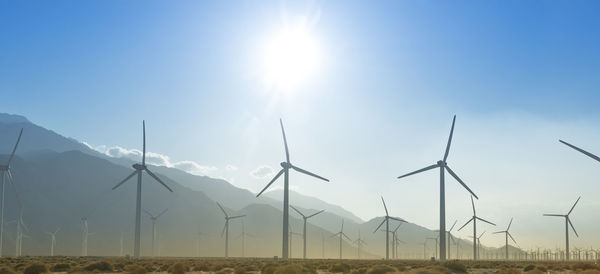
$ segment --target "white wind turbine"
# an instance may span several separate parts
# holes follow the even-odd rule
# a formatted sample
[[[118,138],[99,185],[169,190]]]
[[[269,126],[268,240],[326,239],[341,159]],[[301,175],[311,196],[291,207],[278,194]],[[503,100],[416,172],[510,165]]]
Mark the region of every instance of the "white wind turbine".
[[[389,231],[390,233],[389,226],[389,221],[390,219],[402,222],[407,222],[401,219],[389,216],[389,214],[384,200],[382,196],[381,198],[386,214],[384,217],[384,219],[380,224],[374,231],[373,233],[377,232],[381,226],[385,223],[386,225],[385,231],[386,235],[386,260],[389,260]]]
[[[509,230],[511,226],[513,219],[512,217],[507,228],[505,231],[500,231],[492,233],[495,234],[504,233],[505,235],[505,259],[508,260],[509,258],[508,238],[510,237],[511,240],[516,244],[517,244],[516,242],[510,233]]]
[[[358,259],[361,259],[361,252],[363,245],[367,245],[367,243],[361,238],[361,234],[359,229],[358,234],[358,238],[353,243],[357,245],[358,253]]]
[[[225,216],[225,224],[222,231],[221,236],[222,238],[224,233],[225,235],[225,257],[228,258],[229,235],[229,226],[230,220],[234,219],[239,218],[245,217],[246,215],[233,216],[229,216],[222,206],[217,202],[218,207],[221,209]]]
[[[22,135],[23,129],[21,129],[14,147],[10,155],[6,165],[0,165],[0,174],[1,180],[0,185],[1,183],[0,190],[0,257],[2,256],[3,242],[4,218],[4,194],[5,178],[9,177],[8,178],[9,182],[14,186],[14,181],[11,173],[11,169],[10,164],[14,156]]]
[[[284,142],[286,157],[286,161],[280,163],[282,168],[257,196],[258,197],[272,184],[282,175],[284,175],[284,187],[283,210],[283,220],[282,259],[287,261],[289,248],[288,249],[289,225],[289,170],[292,169],[298,172],[323,180],[329,182],[329,180],[325,178],[300,168],[295,166],[291,164],[287,142],[282,120],[280,118],[280,123]]]
[[[142,175],[143,171],[144,171],[171,192],[174,192],[163,181],[147,168],[145,164],[146,149],[145,126],[145,121],[143,121],[143,143],[142,162],[141,164],[137,163],[132,165],[135,170],[118,184],[112,188],[113,190],[117,188],[123,184],[132,177],[137,174],[137,184],[136,207],[135,225],[134,252],[134,259],[138,259],[140,256],[140,250],[141,214],[141,205]]]
[[[152,246],[151,244],[152,250],[152,255],[154,258],[156,250],[155,243],[157,241],[156,228],[156,220],[168,211],[168,208],[167,208],[165,209],[157,215],[155,216],[151,213],[145,210],[144,211],[150,218],[152,222]]]
[[[325,211],[326,210],[322,210],[307,216],[294,207],[290,205],[291,208],[303,217],[303,259],[306,259],[307,245],[307,221],[308,219],[317,215]]]
[[[242,230],[241,234],[237,237],[238,239],[241,238],[241,242],[242,242],[241,246],[242,252],[242,257],[245,257],[245,240],[246,236],[248,236],[252,238],[255,238],[255,236],[249,233],[246,233],[245,230],[245,225],[242,218]]]
[[[579,197],[573,205],[569,212],[565,215],[555,214],[543,214],[543,216],[546,216],[561,217],[565,218],[565,224],[566,250],[566,258],[567,262],[570,258],[569,241],[569,227],[570,225],[573,230],[573,231],[578,238],[578,235],[569,217],[573,210],[577,204],[581,197]]]
[[[398,177],[398,179],[419,173],[436,168],[440,168],[440,222],[439,233],[440,243],[439,247],[440,253],[440,261],[446,261],[446,236],[445,199],[445,170],[453,177],[468,191],[476,198],[478,199],[478,196],[474,194],[468,186],[454,173],[452,169],[448,166],[446,161],[448,157],[452,139],[456,116],[454,116],[450,133],[444,156],[442,160],[437,161],[437,163],[419,170],[403,175]]]
[[[88,223],[88,219],[87,217],[83,217],[81,218],[82,228],[82,247],[81,256],[88,256],[88,242],[89,236],[96,234],[94,233],[90,233],[89,230]]]
[[[344,224],[344,220],[342,219],[341,229],[340,232],[338,232],[332,235],[331,237],[339,236],[339,255],[340,261],[342,258],[342,247],[343,237],[344,237],[349,240],[348,241],[352,242],[352,241],[343,231]]]
[[[46,232],[46,234],[50,235],[51,239],[50,252],[50,256],[54,256],[56,243],[56,235],[60,228],[59,228],[54,232]]]
[[[476,237],[477,233],[477,220],[490,224],[495,226],[495,224],[491,222],[481,218],[477,216],[474,204],[473,198],[471,195],[472,208],[473,212],[473,216],[460,228],[457,230],[459,231],[472,221],[473,223],[473,234],[472,238],[474,239],[473,244],[473,256],[474,260],[477,260],[478,254],[477,243],[476,239],[479,239]]]

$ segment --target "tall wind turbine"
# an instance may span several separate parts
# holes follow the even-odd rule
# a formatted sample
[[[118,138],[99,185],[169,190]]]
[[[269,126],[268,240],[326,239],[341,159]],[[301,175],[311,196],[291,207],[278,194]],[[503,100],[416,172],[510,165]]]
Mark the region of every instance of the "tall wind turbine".
[[[255,238],[255,236],[249,233],[246,233],[245,230],[245,226],[242,218],[242,231],[240,235],[236,238],[241,238],[242,243],[241,247],[242,251],[242,257],[245,257],[245,237],[248,236],[254,238]]]
[[[507,260],[509,259],[508,252],[508,240],[509,236],[510,238],[516,245],[516,242],[510,233],[509,230],[513,220],[513,218],[512,217],[507,228],[505,231],[502,231],[494,232],[494,234],[505,233],[505,259]]]
[[[18,138],[6,164],[7,165],[0,165],[0,175],[1,179],[0,194],[0,258],[2,255],[3,244],[2,238],[3,240],[4,221],[3,217],[4,213],[4,194],[5,178],[8,177],[9,182],[14,186],[13,178],[11,172],[10,164],[14,156],[22,135],[23,129],[21,128]]]
[[[407,222],[401,219],[389,216],[389,212],[388,211],[383,197],[381,197],[381,198],[386,214],[383,221],[380,224],[374,231],[373,233],[377,232],[381,226],[385,223],[386,225],[385,231],[386,237],[386,260],[389,260],[389,221],[390,219],[402,222]]]
[[[282,168],[275,176],[256,197],[258,197],[272,184],[284,173],[284,187],[283,210],[283,220],[282,259],[287,261],[288,257],[289,215],[289,170],[293,169],[298,172],[329,182],[329,180],[325,178],[300,168],[295,166],[290,162],[289,152],[286,137],[282,121],[280,118],[280,123],[285,147],[286,161],[280,163]]]
[[[566,215],[552,214],[543,214],[543,216],[545,216],[564,217],[565,218],[566,248],[566,258],[567,262],[570,258],[569,247],[569,227],[570,225],[573,230],[573,231],[578,238],[578,235],[571,221],[570,220],[569,216],[572,212],[576,205],[580,199],[580,196],[573,205],[570,210]]]
[[[359,229],[358,234],[358,238],[353,243],[357,245],[358,251],[358,259],[361,259],[361,254],[362,246],[368,244],[361,238],[361,234]]]
[[[478,256],[476,240],[477,239],[476,234],[477,236],[477,220],[479,220],[495,226],[495,224],[491,222],[481,218],[477,216],[476,211],[474,204],[473,198],[471,195],[471,198],[473,214],[472,218],[468,221],[460,228],[457,230],[459,231],[472,221],[473,223],[473,257],[476,261]]]
[[[446,231],[445,208],[445,170],[453,177],[468,191],[476,198],[479,199],[471,190],[452,170],[448,165],[446,161],[448,157],[453,134],[456,116],[454,116],[450,133],[444,156],[442,160],[437,161],[437,163],[419,170],[403,175],[398,177],[398,179],[419,173],[432,169],[436,168],[440,168],[440,225],[439,229],[440,245],[439,247],[440,251],[440,261],[446,261],[446,236],[444,232]]]
[[[303,259],[306,259],[307,243],[307,219],[308,219],[317,215],[325,211],[326,210],[322,210],[315,213],[307,216],[302,213],[297,209],[294,207],[290,205],[291,208],[303,217]]]
[[[51,239],[50,254],[50,256],[54,256],[54,252],[56,243],[56,233],[61,229],[59,228],[54,232],[46,232],[46,234],[50,235]]]
[[[157,219],[167,212],[168,208],[167,208],[165,209],[157,215],[155,216],[151,213],[148,211],[144,210],[144,211],[150,218],[152,222],[152,246],[151,244],[152,250],[152,255],[154,258],[156,249],[155,246],[155,242],[157,237],[156,232],[156,223]]]
[[[140,250],[141,214],[141,204],[142,176],[142,172],[144,171],[171,192],[174,192],[163,181],[147,168],[145,164],[146,147],[145,128],[145,121],[143,121],[143,145],[142,162],[141,164],[137,163],[133,164],[134,171],[124,179],[111,189],[113,190],[119,187],[135,175],[137,174],[137,185],[136,206],[135,227],[134,250],[134,259],[138,259],[140,256]]]
[[[222,238],[224,233],[225,235],[225,257],[228,258],[228,253],[229,233],[229,224],[230,220],[238,218],[244,217],[247,215],[229,216],[227,213],[221,205],[217,202],[218,207],[221,209],[225,216],[225,224],[222,231],[221,236]]]
[[[93,235],[93,233],[89,233],[88,223],[88,219],[87,217],[83,217],[81,218],[82,224],[82,256],[88,256],[88,239],[90,235]]]
[[[338,232],[332,235],[331,237],[339,236],[339,255],[340,261],[342,258],[342,247],[343,237],[347,237],[345,238],[349,240],[347,241],[351,241],[351,240],[343,231],[344,224],[344,220],[342,219],[341,229],[340,232]]]

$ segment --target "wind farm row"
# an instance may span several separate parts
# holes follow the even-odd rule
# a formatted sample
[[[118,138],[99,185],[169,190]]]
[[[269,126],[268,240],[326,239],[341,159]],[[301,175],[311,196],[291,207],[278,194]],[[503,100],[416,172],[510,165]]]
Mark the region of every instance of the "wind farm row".
[[[420,239],[403,237],[402,225],[408,221],[391,215],[383,196],[381,200],[385,214],[382,221],[370,233],[385,233],[385,242],[380,244],[385,247],[385,260],[400,259],[416,259],[445,261],[451,259],[480,260],[591,260],[598,260],[600,252],[592,248],[572,250],[569,245],[570,230],[579,237],[570,217],[582,197],[577,198],[566,214],[542,214],[543,216],[565,218],[565,249],[551,249],[524,250],[520,248],[510,231],[513,221],[513,217],[504,229],[490,232],[504,237],[504,248],[503,253],[482,247],[481,240],[489,228],[482,233],[478,225],[497,226],[495,222],[479,217],[474,202],[480,198],[475,193],[450,167],[447,162],[449,157],[456,120],[454,115],[445,150],[442,158],[431,165],[397,177],[401,179],[430,170],[439,169],[439,228],[431,236]],[[326,211],[325,209],[315,209],[309,213],[294,205],[290,200],[290,172],[294,171],[327,182],[331,180],[299,167],[291,161],[283,120],[279,120],[286,158],[280,164],[281,168],[255,197],[259,197],[283,176],[281,254],[272,254],[283,261],[292,259],[292,244],[295,236],[302,241],[302,254],[295,257],[305,259],[318,257],[313,254],[308,254],[309,237],[314,237],[307,228],[312,218]],[[112,190],[119,188],[131,179],[136,177],[135,211],[133,237],[133,258],[138,259],[142,257],[142,216],[146,213],[151,223],[151,257],[164,256],[158,252],[158,222],[162,216],[168,213],[168,207],[156,214],[144,209],[142,205],[142,190],[144,173],[169,192],[175,192],[169,185],[150,170],[146,162],[146,129],[144,120],[142,126],[142,145],[141,162],[132,165],[133,171],[114,186]],[[455,231],[462,231],[472,225],[471,252],[464,252],[466,240],[458,239],[452,234],[458,221],[454,222],[448,230],[446,226],[446,177],[447,173],[469,193],[472,209],[472,216]],[[16,223],[15,256],[22,256],[23,238],[28,238],[28,228],[23,220],[23,207],[22,200],[15,187],[15,178],[11,172],[11,165],[23,134],[22,128],[6,164],[0,167],[2,181],[0,191],[0,256],[2,256],[4,232],[4,202],[6,181],[13,187],[18,211],[18,219],[12,222]],[[256,237],[245,231],[243,219],[252,217],[245,214],[238,215],[229,213],[225,206],[227,201],[216,202],[216,208],[222,212],[224,219],[224,225],[220,234],[223,239],[225,259],[230,257],[230,227],[234,222],[241,225],[241,232],[235,239],[241,241],[241,255],[245,258],[246,237]],[[357,248],[357,255],[352,254],[352,258],[368,257],[365,253],[369,246],[377,244],[366,242],[358,230],[358,237],[354,240],[344,232],[344,219],[340,219],[340,231],[326,235],[322,234],[322,257],[324,257],[326,237],[339,243],[339,259],[344,259],[343,244],[351,244]],[[81,256],[88,256],[89,237],[95,234],[89,232],[87,216],[81,218]],[[46,232],[49,242],[49,256],[55,256],[57,242],[60,237],[61,228],[57,226],[55,230]],[[302,231],[292,231],[290,224],[290,208],[302,221]],[[423,246],[423,253],[403,252],[401,248],[409,242]],[[560,140],[560,142],[600,162],[600,158],[582,149]],[[120,236],[120,256],[125,256],[123,234]],[[203,247],[199,239],[197,245],[199,250]],[[190,237],[202,237],[202,233]],[[259,244],[251,248],[261,248]],[[511,247],[511,243],[518,247]],[[456,247],[454,252],[452,245]]]

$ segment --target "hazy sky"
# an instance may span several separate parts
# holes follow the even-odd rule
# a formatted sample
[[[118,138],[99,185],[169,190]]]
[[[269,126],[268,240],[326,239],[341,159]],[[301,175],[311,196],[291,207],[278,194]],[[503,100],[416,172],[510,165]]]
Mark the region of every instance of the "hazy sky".
[[[384,213],[378,196],[384,194],[392,213],[433,229],[438,228],[439,175],[435,170],[398,181],[396,176],[430,165],[442,157],[453,114],[458,114],[455,135],[448,164],[482,198],[477,203],[480,215],[497,223],[501,231],[514,216],[513,234],[522,247],[563,246],[564,222],[557,218],[540,217],[542,213],[566,213],[580,194],[583,198],[571,217],[582,238],[573,240],[575,246],[600,245],[599,180],[600,164],[558,143],[559,137],[600,155],[600,108],[600,34],[599,2],[593,1],[306,1],[292,2],[270,1],[1,1],[0,6],[0,111],[24,115],[35,123],[103,149],[121,147],[121,155],[141,147],[141,119],[147,119],[148,151],[169,157],[169,164],[231,181],[234,185],[257,192],[271,179],[257,178],[253,172],[276,169],[285,157],[278,119],[284,118],[293,163],[331,179],[329,185],[295,173],[291,179],[293,189],[345,207],[366,220]],[[291,88],[279,88],[266,84],[265,53],[276,36],[297,25],[305,25],[317,50],[315,66]],[[471,216],[469,195],[452,179],[447,180],[448,225],[458,218],[461,224]],[[502,235],[489,235],[481,241],[491,245],[504,244]],[[470,229],[457,235],[469,235]]]

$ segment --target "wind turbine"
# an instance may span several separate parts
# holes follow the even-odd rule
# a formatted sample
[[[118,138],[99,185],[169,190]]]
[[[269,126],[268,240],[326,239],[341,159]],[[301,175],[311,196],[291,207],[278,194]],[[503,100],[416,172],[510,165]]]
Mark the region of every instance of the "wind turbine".
[[[229,221],[233,219],[244,217],[247,215],[229,216],[227,213],[221,205],[217,202],[218,207],[221,209],[225,216],[225,224],[222,231],[221,236],[222,238],[224,233],[225,235],[225,257],[228,258],[228,251],[229,231]]]
[[[168,208],[167,208],[165,209],[157,215],[155,216],[151,213],[148,211],[144,210],[144,211],[150,218],[152,222],[152,246],[151,244],[152,250],[152,255],[154,258],[156,249],[155,247],[156,235],[156,220],[168,211]]]
[[[292,250],[293,236],[302,236],[302,234],[294,232],[290,228],[289,235],[289,258],[292,259]]]
[[[291,208],[303,217],[303,259],[306,259],[307,243],[307,219],[308,219],[317,215],[325,211],[326,210],[322,210],[315,213],[307,216],[302,213],[297,209],[293,206],[290,205]]]
[[[88,219],[87,217],[83,217],[81,218],[82,224],[82,256],[88,256],[88,239],[90,235],[93,235],[93,233],[89,233],[88,224]]]
[[[386,260],[389,260],[389,221],[390,219],[402,222],[407,222],[401,219],[389,216],[389,212],[388,211],[383,197],[381,197],[381,198],[386,214],[383,221],[380,224],[375,230],[373,233],[377,232],[381,226],[385,223],[386,225],[385,234],[386,232]]]
[[[477,260],[478,255],[477,248],[476,239],[479,239],[476,237],[477,225],[477,220],[479,220],[495,226],[495,224],[491,222],[481,218],[477,216],[476,211],[474,204],[473,198],[471,195],[471,200],[472,204],[473,214],[472,218],[468,221],[460,228],[457,230],[459,231],[472,221],[473,223],[473,256],[474,260]]]
[[[566,215],[552,214],[543,214],[543,216],[545,216],[564,217],[565,218],[566,248],[566,258],[567,262],[570,258],[569,247],[569,224],[573,230],[573,231],[578,238],[578,235],[571,221],[570,220],[569,216],[572,212],[576,205],[580,199],[580,196],[573,205],[570,210]]]
[[[450,133],[443,160],[440,160],[435,164],[407,174],[398,177],[398,179],[419,173],[436,168],[440,168],[440,225],[439,229],[440,245],[439,247],[440,251],[440,261],[446,261],[446,236],[444,232],[446,231],[445,214],[445,170],[453,177],[468,191],[476,198],[479,199],[471,190],[452,170],[448,165],[446,161],[448,157],[453,134],[456,116],[454,116]]]
[[[54,232],[47,232],[45,233],[51,236],[51,237],[50,256],[54,256],[54,252],[56,243],[56,233],[61,229],[59,228]]]
[[[242,233],[237,237],[238,239],[241,238],[242,242],[242,257],[245,257],[245,237],[247,236],[251,236],[249,237],[255,238],[255,236],[249,233],[246,233],[245,230],[245,226],[243,220],[242,221]]]
[[[332,235],[331,237],[339,236],[339,247],[340,261],[342,258],[342,245],[343,237],[345,237],[350,241],[352,240],[343,232],[344,220],[342,219],[341,229],[340,232],[338,232]]]
[[[9,181],[14,187],[14,182],[12,177],[10,164],[14,156],[22,135],[23,129],[21,128],[18,138],[6,164],[7,165],[0,165],[0,175],[1,179],[0,194],[0,258],[2,255],[2,251],[3,247],[2,243],[4,226],[4,221],[3,217],[4,213],[4,193],[5,179],[7,176]]]
[[[288,242],[289,220],[289,170],[293,169],[298,172],[329,182],[329,180],[325,178],[300,168],[295,166],[291,164],[290,160],[288,147],[285,133],[282,121],[280,118],[280,123],[284,142],[286,157],[286,161],[280,163],[282,168],[275,176],[256,197],[258,197],[272,184],[284,173],[284,187],[283,210],[283,220],[282,259],[287,261],[288,257]]]
[[[457,222],[457,220],[455,220],[455,221],[451,227],[450,230],[446,231],[446,233],[448,237],[447,255],[447,259],[450,259],[450,249],[451,251],[450,244],[451,246],[450,241],[455,242],[456,242],[454,238],[451,233],[451,232],[455,226]],[[439,239],[439,236],[438,237]]]
[[[137,163],[133,164],[132,166],[135,170],[118,184],[112,188],[113,190],[119,187],[132,177],[137,174],[137,185],[136,206],[135,227],[134,250],[134,259],[138,259],[140,256],[140,250],[141,214],[141,204],[142,176],[142,172],[144,171],[171,192],[174,192],[163,181],[147,168],[145,164],[146,147],[145,128],[145,121],[143,121],[143,145],[142,162],[141,164]]]
[[[505,233],[505,259],[507,260],[509,259],[508,254],[508,238],[510,237],[511,240],[516,244],[517,244],[516,242],[510,233],[509,230],[513,220],[513,218],[512,217],[507,228],[505,231],[500,231],[492,233],[494,234]]]
[[[401,222],[392,232],[391,230],[392,236],[392,257],[395,259],[399,258],[398,257],[398,247],[399,243],[406,243],[402,241],[397,237],[397,232],[398,230],[402,224]]]
[[[358,234],[358,238],[353,243],[357,245],[358,249],[358,259],[362,258],[361,257],[361,254],[362,246],[368,244],[361,238],[361,234],[359,229]]]
[[[484,235],[486,231],[485,231],[481,233],[478,237],[474,238],[474,242],[478,243],[477,244],[477,248],[476,252],[477,256],[476,257],[480,258],[480,254],[481,244],[480,240],[483,235]],[[473,236],[469,236],[469,238],[473,238]]]

